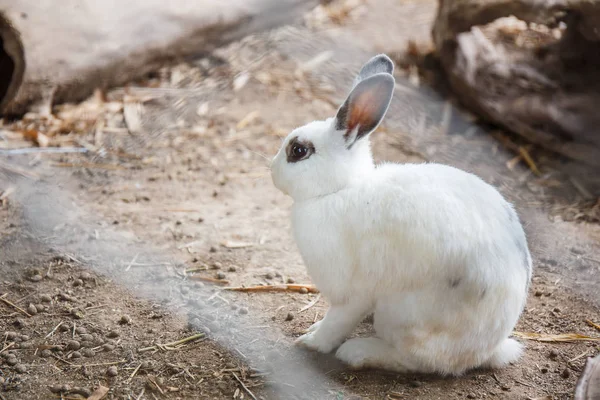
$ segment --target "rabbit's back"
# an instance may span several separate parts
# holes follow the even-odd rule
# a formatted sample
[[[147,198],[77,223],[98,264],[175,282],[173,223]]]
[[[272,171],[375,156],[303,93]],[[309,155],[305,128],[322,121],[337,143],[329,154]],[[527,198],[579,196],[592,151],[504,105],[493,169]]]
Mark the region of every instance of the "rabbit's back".
[[[494,188],[475,176],[451,167],[435,164],[407,165],[386,164],[377,168],[372,178],[359,185],[351,187],[330,195],[294,204],[292,218],[295,238],[310,274],[319,286],[353,287],[376,293],[401,290],[426,284],[447,285],[449,281],[463,280],[484,286],[491,282],[511,281],[515,275],[521,277],[522,285],[515,289],[525,292],[530,275],[531,263],[524,232],[513,208]]]

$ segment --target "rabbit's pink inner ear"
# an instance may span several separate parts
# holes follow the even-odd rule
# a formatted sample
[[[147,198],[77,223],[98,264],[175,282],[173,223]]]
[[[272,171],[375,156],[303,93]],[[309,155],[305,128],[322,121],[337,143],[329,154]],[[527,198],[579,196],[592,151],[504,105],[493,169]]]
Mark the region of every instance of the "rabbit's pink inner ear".
[[[351,94],[347,101],[346,122],[345,126],[346,130],[344,137],[353,142],[367,135],[378,126],[386,112],[391,98],[391,94],[393,90],[393,78],[389,79],[369,79],[360,83]]]

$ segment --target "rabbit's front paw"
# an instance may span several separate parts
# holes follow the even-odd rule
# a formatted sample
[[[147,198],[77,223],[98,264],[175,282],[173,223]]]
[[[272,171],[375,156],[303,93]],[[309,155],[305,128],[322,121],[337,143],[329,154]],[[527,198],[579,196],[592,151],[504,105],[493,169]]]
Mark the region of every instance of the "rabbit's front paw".
[[[323,353],[329,353],[336,347],[336,343],[332,343],[331,340],[323,339],[316,329],[301,336],[296,339],[295,344],[306,348]]]
[[[303,333],[310,333],[316,331],[320,325],[322,321],[323,320],[319,320],[311,325],[310,327],[303,331]]]

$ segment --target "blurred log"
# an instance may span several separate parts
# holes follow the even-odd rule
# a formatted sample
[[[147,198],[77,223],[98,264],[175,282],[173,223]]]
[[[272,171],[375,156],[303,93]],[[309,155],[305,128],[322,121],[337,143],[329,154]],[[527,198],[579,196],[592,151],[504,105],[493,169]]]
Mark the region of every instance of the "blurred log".
[[[600,66],[600,1],[594,0],[439,0],[439,8],[432,34],[441,63],[448,77],[450,85],[460,101],[486,119],[520,135],[532,142],[573,159],[595,166],[600,166],[600,81],[597,76]]]
[[[252,32],[269,28],[290,20],[304,10],[317,4],[317,0],[236,0],[222,1],[200,0],[132,0],[128,1],[112,0],[40,0],[36,1],[18,0],[0,0],[0,114],[23,114],[30,105],[46,96],[52,96],[55,102],[80,100],[90,95],[95,88],[106,88],[122,84],[142,76],[180,58],[202,54],[217,46]]]

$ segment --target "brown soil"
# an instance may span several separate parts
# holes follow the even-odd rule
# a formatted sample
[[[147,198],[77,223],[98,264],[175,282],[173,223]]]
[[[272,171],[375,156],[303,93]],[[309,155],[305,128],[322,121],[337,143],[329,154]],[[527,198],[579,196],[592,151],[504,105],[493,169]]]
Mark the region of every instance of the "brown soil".
[[[329,15],[317,8],[300,27],[286,27],[231,44],[202,59],[176,65],[126,89],[118,89],[78,105],[55,107],[52,119],[36,113],[4,126],[2,147],[28,147],[33,137],[9,132],[46,132],[51,145],[83,146],[91,150],[86,154],[15,155],[8,160],[13,171],[18,167],[39,176],[39,181],[0,172],[0,250],[1,294],[14,305],[0,303],[1,399],[87,398],[99,385],[109,388],[107,399],[242,399],[255,398],[482,399],[569,399],[587,357],[598,353],[594,342],[548,343],[528,341],[525,356],[517,364],[499,371],[475,371],[459,378],[391,374],[379,371],[351,371],[330,358],[295,349],[291,341],[326,311],[326,302],[309,293],[240,293],[225,291],[201,278],[226,280],[230,286],[310,282],[289,232],[288,210],[291,202],[271,185],[267,159],[277,151],[281,137],[298,125],[333,114],[360,64],[376,51],[401,51],[410,39],[427,39],[433,3],[383,0],[352,9],[347,3],[332,2]],[[424,86],[415,85],[417,77],[411,68],[398,71],[399,87],[386,124],[373,137],[376,159],[400,162],[440,161],[473,171],[498,187],[517,206],[528,233],[536,269],[528,306],[516,330],[548,334],[573,333],[600,336],[585,320],[599,321],[596,277],[600,258],[600,227],[590,223],[598,212],[579,178],[567,174],[560,159],[536,149],[530,150],[543,175],[536,177],[523,162],[514,163],[515,153],[486,133],[472,128],[469,118]],[[306,62],[329,51],[334,55],[316,66]],[[184,344],[162,346],[195,335],[199,337]],[[366,320],[355,333],[367,334],[371,327]],[[397,44],[388,44],[392,34]]]

